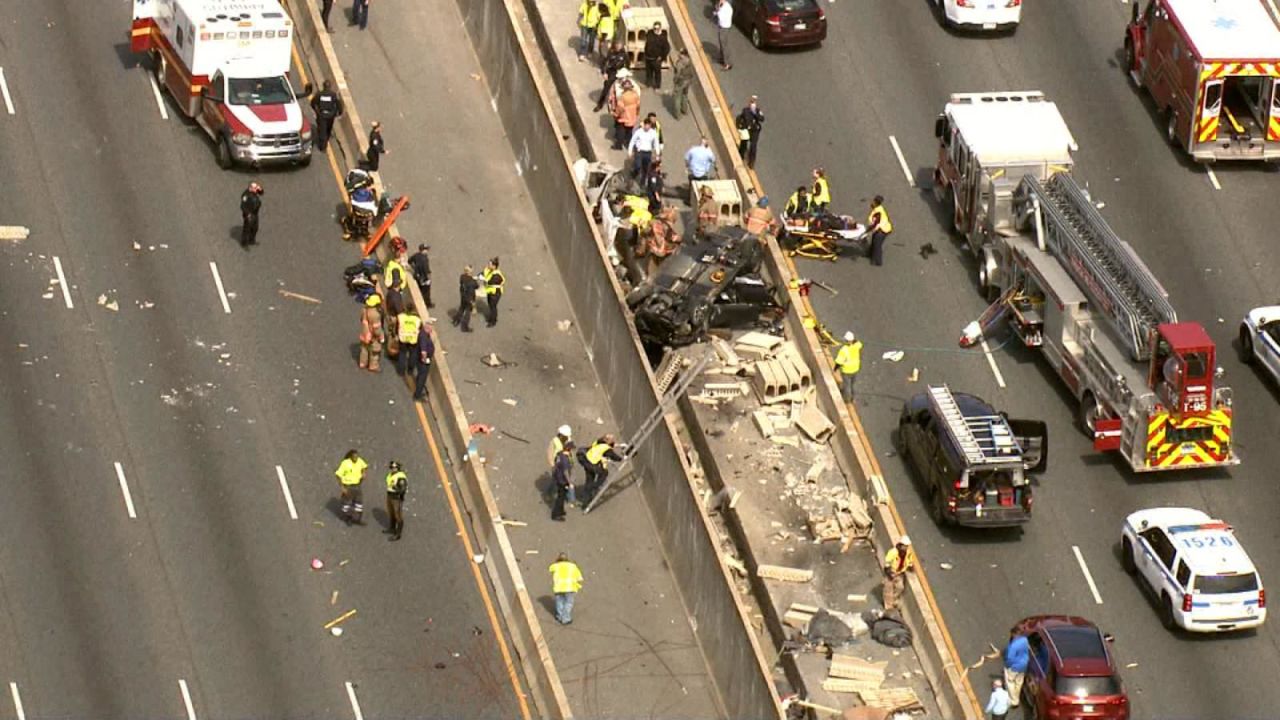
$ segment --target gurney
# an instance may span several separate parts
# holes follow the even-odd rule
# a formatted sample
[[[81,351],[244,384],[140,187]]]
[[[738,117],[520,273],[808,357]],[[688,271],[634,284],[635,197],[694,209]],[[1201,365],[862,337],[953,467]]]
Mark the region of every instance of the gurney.
[[[798,256],[833,261],[837,260],[842,251],[852,249],[857,254],[865,255],[868,248],[868,240],[865,227],[850,216],[821,211],[793,216],[782,213],[782,242],[787,254],[792,257]]]

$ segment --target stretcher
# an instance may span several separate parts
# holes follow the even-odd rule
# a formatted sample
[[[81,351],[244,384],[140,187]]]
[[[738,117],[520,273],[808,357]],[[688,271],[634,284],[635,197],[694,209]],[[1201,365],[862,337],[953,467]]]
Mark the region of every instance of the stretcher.
[[[869,244],[865,227],[849,216],[822,212],[790,216],[784,212],[781,217],[783,231],[782,235],[783,245],[788,256],[798,256],[835,262],[843,251],[851,249],[857,254],[866,254]]]

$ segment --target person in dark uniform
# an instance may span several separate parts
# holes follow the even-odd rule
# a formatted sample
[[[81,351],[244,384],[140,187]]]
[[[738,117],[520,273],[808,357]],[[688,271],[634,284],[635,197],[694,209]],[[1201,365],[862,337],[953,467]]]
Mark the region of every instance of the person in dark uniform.
[[[431,298],[431,272],[428,252],[431,248],[425,244],[420,244],[417,252],[408,258],[408,263],[417,283],[423,298],[428,308],[433,308],[434,304]]]
[[[240,207],[242,215],[242,225],[240,243],[243,248],[256,243],[256,238],[259,226],[259,218],[263,188],[258,182],[252,181],[241,195]]]
[[[565,506],[573,491],[572,477],[573,461],[572,457],[575,446],[571,440],[566,439],[562,442],[560,451],[555,456],[552,473],[555,494],[555,498],[550,518],[555,521],[565,521]]]
[[[322,22],[327,32],[332,33],[334,32],[329,22],[329,17],[334,4],[334,0],[322,0],[321,14]]]
[[[323,84],[322,91],[312,98],[311,105],[316,119],[315,136],[314,141],[316,151],[325,152],[332,133],[332,128],[335,120],[344,113],[345,109],[342,100],[332,87],[332,81],[326,79]]]
[[[665,30],[660,23],[655,23],[651,31],[647,33],[643,49],[643,55],[646,74],[646,84],[655,89],[661,89],[662,81],[662,66],[670,54],[671,46]]]
[[[453,326],[460,326],[463,332],[471,332],[470,319],[475,303],[475,298],[479,285],[473,274],[472,266],[465,266],[459,280],[460,305],[452,321]]]
[[[645,194],[648,200],[648,211],[656,216],[661,210],[663,206],[662,196],[664,189],[664,176],[661,160],[656,160],[651,163],[648,173],[643,180]]]
[[[426,385],[433,361],[435,350],[431,326],[424,324],[420,330],[417,347],[413,349],[418,353],[418,358],[415,377],[415,385],[414,400],[425,400],[427,396]],[[403,352],[409,352],[411,348],[405,348]]]
[[[398,541],[401,537],[404,525],[403,504],[407,489],[407,476],[399,462],[394,460],[388,464],[388,473],[385,479],[386,487],[386,507],[388,518],[388,526],[385,533],[390,535],[389,541]]]
[[[489,313],[487,319],[487,327],[493,327],[497,324],[498,316],[498,306],[505,288],[505,276],[499,267],[499,257],[493,257],[482,272],[482,276]]]
[[[765,118],[764,114],[759,105],[757,96],[752,95],[748,105],[742,109],[736,120],[736,125],[740,133],[739,151],[741,156],[749,167],[754,168],[758,149],[759,138],[762,131]]]
[[[611,90],[617,78],[618,71],[626,67],[628,59],[621,42],[615,41],[611,46],[602,63],[602,74],[604,78],[600,97],[593,111],[600,112],[608,100]]]
[[[385,144],[382,135],[380,123],[374,120],[371,124],[371,128],[368,141],[368,148],[366,157],[368,170],[373,171],[378,171],[380,163],[380,156],[390,153],[385,149]]]

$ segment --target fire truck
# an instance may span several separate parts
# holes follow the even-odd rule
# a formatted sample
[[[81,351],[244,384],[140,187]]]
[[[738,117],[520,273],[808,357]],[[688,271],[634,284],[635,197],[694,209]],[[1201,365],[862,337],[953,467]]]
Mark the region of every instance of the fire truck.
[[[1232,392],[1219,384],[1215,344],[1200,323],[1179,321],[1166,292],[1128,243],[1119,238],[1069,171],[1074,143],[1056,106],[1034,92],[953,95],[935,126],[940,145],[934,194],[954,199],[953,214],[979,260],[978,287],[995,302],[965,330],[960,343],[969,347],[997,325],[1006,323],[1025,346],[1039,349],[1079,402],[1078,421],[1098,451],[1118,451],[1136,472],[1233,465],[1239,463],[1232,444]],[[1045,144],[1044,153],[1036,158],[1027,137],[1039,137]]]
[[[291,61],[293,22],[277,0],[135,0],[130,49],[150,54],[157,84],[174,99],[177,107],[207,133],[214,143],[219,165],[226,169],[238,164],[255,166],[283,162],[309,164],[312,152],[310,122],[303,112],[288,77]]]
[[[1142,11],[1135,0],[1125,39],[1126,65],[1133,83],[1148,90],[1161,116],[1169,143],[1184,147],[1197,162],[1210,163],[1220,160],[1253,160],[1280,161],[1280,41],[1280,27],[1269,9],[1270,0],[1149,0]]]

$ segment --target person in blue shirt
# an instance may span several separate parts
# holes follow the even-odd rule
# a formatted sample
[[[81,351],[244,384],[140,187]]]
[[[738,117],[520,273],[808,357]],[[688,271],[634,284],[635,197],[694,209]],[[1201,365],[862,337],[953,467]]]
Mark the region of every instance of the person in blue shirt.
[[[986,706],[983,712],[990,715],[992,720],[1005,720],[1010,707],[1010,697],[1008,692],[1004,688],[1001,679],[994,679],[992,683],[992,691]]]
[[[699,181],[711,179],[716,171],[716,158],[707,138],[703,137],[698,145],[693,146],[686,152],[685,161],[690,181]]]
[[[1030,651],[1027,637],[1019,634],[1014,628],[1010,633],[1010,639],[1005,651],[1003,659],[1004,665],[1004,684],[1007,689],[1007,698],[1011,707],[1018,707],[1023,682],[1028,667]]]

